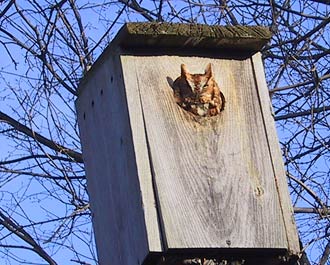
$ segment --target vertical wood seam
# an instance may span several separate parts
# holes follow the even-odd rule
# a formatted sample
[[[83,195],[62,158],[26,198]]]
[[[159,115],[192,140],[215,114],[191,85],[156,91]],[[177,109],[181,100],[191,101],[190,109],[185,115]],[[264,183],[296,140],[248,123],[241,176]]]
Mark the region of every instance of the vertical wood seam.
[[[137,86],[139,97],[139,101],[141,108],[143,123],[143,130],[144,128],[146,142],[149,161],[150,170],[151,174],[152,186],[155,198],[157,217],[159,228],[160,239],[161,243],[161,247],[163,252],[166,252],[168,248],[166,237],[165,229],[164,225],[164,221],[162,217],[163,216],[161,211],[160,202],[158,194],[157,186],[155,182],[155,174],[154,170],[152,157],[150,145],[148,135],[146,124],[144,111],[142,101],[142,97],[140,89],[140,82],[139,77],[136,71],[135,72],[135,73],[137,81]]]
[[[125,105],[128,110],[128,115],[132,137],[133,151],[135,155],[135,163],[137,167],[137,174],[142,202],[142,208],[147,241],[148,245],[148,249],[150,253],[163,253],[163,248],[161,238],[161,234],[157,210],[157,205],[155,199],[155,193],[152,184],[152,175],[149,161],[149,157],[147,147],[146,137],[143,125],[142,109],[136,75],[136,71],[134,72],[135,65],[134,61],[127,65],[129,61],[122,51],[119,51],[119,64],[121,68],[119,78],[123,83],[123,91],[126,96],[126,101]]]
[[[289,234],[284,212],[283,205],[280,193],[280,188],[278,184],[274,162],[273,156],[271,150],[269,139],[267,132],[267,125],[265,121],[264,113],[262,110],[262,104],[259,91],[259,85],[257,81],[257,78],[253,59],[251,56],[250,60],[252,68],[255,86],[256,90],[257,90],[258,100],[261,112],[262,119],[264,126],[264,131],[267,141],[267,147],[270,158],[271,163],[273,172],[275,187],[276,187],[281,213],[281,219],[282,219],[285,230],[285,236],[287,243],[288,248],[290,248],[289,238],[288,236]]]

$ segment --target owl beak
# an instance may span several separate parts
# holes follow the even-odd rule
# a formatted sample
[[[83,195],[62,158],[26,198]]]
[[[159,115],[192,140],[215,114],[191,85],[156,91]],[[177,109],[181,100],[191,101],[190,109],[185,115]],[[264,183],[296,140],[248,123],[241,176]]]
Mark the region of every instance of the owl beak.
[[[200,85],[196,85],[195,88],[195,92],[198,93],[201,91],[201,86]]]

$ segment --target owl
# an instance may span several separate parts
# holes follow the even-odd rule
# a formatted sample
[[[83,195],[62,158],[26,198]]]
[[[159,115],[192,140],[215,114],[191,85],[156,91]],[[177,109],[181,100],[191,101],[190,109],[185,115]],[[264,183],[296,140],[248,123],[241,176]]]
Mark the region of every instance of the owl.
[[[173,84],[174,96],[176,103],[186,110],[196,115],[203,116],[214,116],[220,113],[224,109],[225,103],[225,98],[214,78],[211,62],[206,67],[204,74],[193,74],[189,73],[185,64],[181,64],[181,75],[175,80]]]

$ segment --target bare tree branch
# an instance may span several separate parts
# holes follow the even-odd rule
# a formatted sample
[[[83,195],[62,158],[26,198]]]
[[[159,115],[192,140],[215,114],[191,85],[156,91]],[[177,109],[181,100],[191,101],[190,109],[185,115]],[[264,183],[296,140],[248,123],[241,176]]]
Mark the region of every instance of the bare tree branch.
[[[134,10],[140,14],[150,22],[155,21],[155,19],[149,14],[151,14],[155,17],[157,17],[157,14],[155,14],[149,10],[141,7],[137,1],[135,0],[120,0],[118,1],[124,4],[124,5],[129,7]]]
[[[1,209],[0,212],[0,224],[7,228],[10,231],[16,235],[29,245],[31,246],[31,249],[51,265],[57,265],[57,264],[43,249],[29,234],[29,233],[25,231],[22,227],[13,221],[12,222],[11,218],[5,215]]]
[[[324,4],[330,4],[330,0],[310,0],[312,1]]]
[[[323,209],[325,208],[316,208],[298,207],[294,207],[294,213],[314,214],[318,214],[322,217],[320,218],[328,218],[330,215],[330,207]]]
[[[0,111],[0,122],[5,122],[10,125],[16,130],[28,136],[33,138],[40,143],[48,147],[53,150],[67,155],[72,158],[75,162],[83,163],[82,154],[74,151],[70,149],[58,144],[35,132],[31,129],[24,125],[20,123],[6,114]]]
[[[329,261],[330,253],[330,240],[329,240],[327,245],[326,246],[320,261],[319,264],[320,265],[327,265],[325,264]]]
[[[0,18],[4,16],[6,13],[11,7],[15,2],[15,0],[10,0],[6,7],[0,12]]]
[[[313,191],[304,183],[290,174],[287,174],[288,177],[296,182],[302,187],[306,190],[306,192],[314,198],[314,199],[319,205],[323,210],[323,212],[326,212],[327,214],[328,208],[324,202],[320,199],[314,191]]]
[[[330,106],[323,106],[325,107],[321,107],[313,109],[306,111],[291,113],[283,115],[275,116],[275,121],[285,120],[298,117],[304,116],[311,115],[322,112],[328,111],[330,110]]]

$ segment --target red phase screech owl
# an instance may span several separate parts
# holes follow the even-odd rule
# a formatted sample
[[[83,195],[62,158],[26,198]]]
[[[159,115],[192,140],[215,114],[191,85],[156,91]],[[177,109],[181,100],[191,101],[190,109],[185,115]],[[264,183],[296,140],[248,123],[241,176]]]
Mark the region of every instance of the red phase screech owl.
[[[185,64],[181,64],[181,76],[176,79],[173,84],[174,94],[175,99],[178,104],[183,108],[188,111],[196,115],[203,116],[214,116],[220,113],[224,109],[225,103],[225,98],[214,78],[211,62],[206,67],[204,74],[193,74],[189,73]]]

